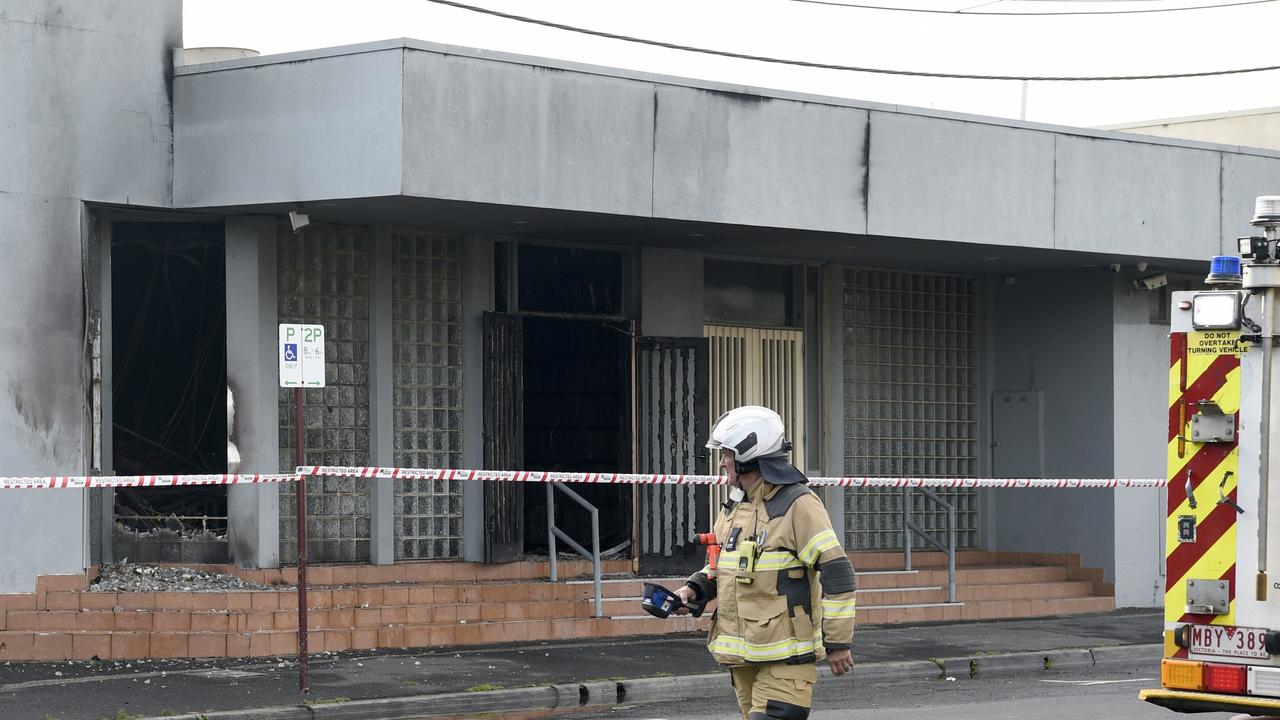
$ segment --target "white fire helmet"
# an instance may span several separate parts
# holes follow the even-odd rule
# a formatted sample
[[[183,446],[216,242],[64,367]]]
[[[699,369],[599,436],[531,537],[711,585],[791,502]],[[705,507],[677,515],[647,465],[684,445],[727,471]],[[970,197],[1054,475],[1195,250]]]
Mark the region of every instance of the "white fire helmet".
[[[762,406],[742,406],[727,412],[718,419],[712,429],[711,436],[706,446],[710,449],[732,449],[738,462],[745,463],[760,457],[779,452],[784,444],[784,423],[776,412]]]
[[[759,406],[743,406],[727,412],[716,421],[706,447],[713,450],[727,449],[733,452],[739,473],[759,469],[766,481],[775,484],[787,484],[808,482],[805,477],[787,459],[792,444],[785,439],[785,428],[781,418],[775,411]]]

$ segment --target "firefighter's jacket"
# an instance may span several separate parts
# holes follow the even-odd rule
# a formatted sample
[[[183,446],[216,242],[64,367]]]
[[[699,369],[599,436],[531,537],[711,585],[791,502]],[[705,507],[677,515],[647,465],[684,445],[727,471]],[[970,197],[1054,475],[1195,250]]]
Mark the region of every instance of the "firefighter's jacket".
[[[717,600],[707,645],[716,661],[726,665],[775,662],[810,663],[825,657],[827,651],[850,648],[855,622],[855,583],[853,567],[832,528],[828,514],[818,497],[804,484],[773,485],[761,480],[754,485],[745,499],[721,511],[713,529],[722,549],[714,579],[708,579],[709,566],[689,578],[688,583],[702,598]],[[740,569],[752,542],[759,543],[753,571]]]

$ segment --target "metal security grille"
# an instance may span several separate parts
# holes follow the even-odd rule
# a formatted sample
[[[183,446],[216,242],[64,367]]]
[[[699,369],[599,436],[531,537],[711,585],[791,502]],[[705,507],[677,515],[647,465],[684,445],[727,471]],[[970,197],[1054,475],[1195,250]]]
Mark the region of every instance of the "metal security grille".
[[[845,474],[858,476],[975,477],[977,472],[977,284],[972,278],[851,269],[846,271],[844,296],[845,416]],[[898,490],[867,489],[846,492],[846,546],[851,549],[889,549],[902,547],[902,493]],[[956,490],[939,493],[957,507],[957,543],[964,548],[979,544],[978,491]],[[946,514],[917,494],[913,503],[913,519],[941,538],[946,525]]]
[[[435,468],[457,468],[462,466],[462,271],[460,238],[409,231],[391,233],[393,298],[394,458],[398,467]],[[395,551],[397,559],[442,559],[462,557],[463,503],[461,481],[431,480],[397,480],[395,484]]]
[[[639,433],[637,470],[646,473],[695,473],[706,464],[699,461],[707,452],[703,447],[707,433],[707,407],[704,403],[707,381],[706,341],[701,339],[642,337],[637,341],[637,420]],[[709,502],[706,488],[660,485],[638,488],[639,536],[642,573],[695,561],[699,547],[693,544],[693,535],[700,530],[705,514],[698,511]]]
[[[704,332],[710,343],[709,377],[710,419],[712,424],[725,412],[743,405],[765,405],[781,415],[793,446],[791,456],[794,463],[805,457],[804,394],[803,390],[804,346],[803,331],[791,329],[771,329],[716,325],[705,325]],[[712,522],[716,510],[727,494],[726,487],[713,488],[711,503]],[[718,458],[711,458],[710,472],[718,472]]]
[[[361,465],[369,463],[369,399],[368,376],[369,327],[369,266],[368,241],[363,229],[333,226],[313,226],[296,235],[285,226],[278,235],[278,314],[280,323],[322,324],[325,328],[326,388],[305,389],[304,434],[307,462],[319,465]],[[370,518],[369,485],[361,479],[322,477],[307,481],[308,553],[316,561],[364,561],[370,558]],[[280,389],[280,467],[294,468],[294,409],[292,389]],[[286,489],[280,493],[281,559],[292,563],[297,557],[295,494]]]

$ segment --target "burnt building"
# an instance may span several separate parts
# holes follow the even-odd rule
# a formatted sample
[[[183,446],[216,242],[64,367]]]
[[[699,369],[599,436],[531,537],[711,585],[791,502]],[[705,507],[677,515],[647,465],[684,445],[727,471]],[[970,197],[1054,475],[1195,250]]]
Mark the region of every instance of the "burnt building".
[[[274,56],[213,59],[179,53],[180,10],[159,0],[128,2],[128,18],[98,4],[29,3],[29,12],[128,33],[72,38],[55,23],[0,21],[41,53],[3,44],[0,58],[33,66],[0,97],[13,156],[0,163],[0,205],[7,215],[0,280],[10,301],[0,308],[0,457],[5,475],[226,471],[272,472],[293,467],[293,395],[276,386],[277,323],[323,323],[327,333],[327,387],[307,391],[303,430],[310,464],[704,473],[708,425],[721,411],[750,402],[777,408],[793,431],[795,464],[813,474],[933,477],[1158,477],[1165,466],[1167,288],[1196,285],[1208,258],[1246,228],[1253,198],[1280,185],[1280,155],[1271,152],[793,94],[402,40]],[[227,559],[252,568],[293,561],[293,495],[275,484],[174,492],[7,491],[0,501],[0,592],[33,588],[36,573],[69,572],[126,554],[176,560]],[[308,487],[313,559],[380,563],[444,559],[506,561],[546,551],[546,489],[515,484],[320,478]],[[961,547],[1076,553],[1114,579],[1119,605],[1158,605],[1164,517],[1159,491],[994,492],[954,491]],[[691,531],[706,527],[711,492],[673,487],[579,487],[601,513],[602,546],[635,555],[642,570],[692,562]],[[825,501],[850,550],[894,549],[902,543],[900,492],[825,490]],[[565,503],[558,522],[583,539],[584,521]],[[1169,277],[1165,289],[1139,290],[1132,281],[1157,271]],[[922,502],[923,521],[938,528],[942,513]],[[295,232],[288,213],[310,220]]]

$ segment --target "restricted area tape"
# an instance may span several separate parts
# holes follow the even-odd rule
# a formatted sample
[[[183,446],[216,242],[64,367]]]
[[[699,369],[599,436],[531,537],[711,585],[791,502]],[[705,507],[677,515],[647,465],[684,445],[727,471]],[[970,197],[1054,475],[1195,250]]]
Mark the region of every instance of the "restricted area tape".
[[[641,484],[668,485],[728,485],[727,476],[658,474],[592,473],[447,469],[425,469],[377,467],[302,466],[297,468],[298,475],[337,477],[443,480],[474,480],[546,483]],[[1169,481],[1163,478],[1137,479],[1097,479],[1083,478],[1061,479],[1028,478],[1006,479],[952,478],[828,477],[811,477],[809,485],[860,488],[1035,488],[1058,489],[1158,488],[1167,486]]]
[[[216,474],[107,476],[34,476],[0,477],[0,489],[70,489],[223,485],[293,482],[309,476],[344,477],[375,479],[406,479],[551,483],[627,484],[660,485],[727,485],[727,476],[658,474],[597,473],[372,467],[303,466],[293,474]],[[1025,478],[1015,479],[849,477],[814,477],[809,479],[810,486],[861,488],[928,488],[951,489],[982,488],[1007,489],[1079,489],[1162,488],[1170,483],[1165,479],[1096,479],[1084,478],[1062,479]]]
[[[293,482],[300,477],[295,474],[190,474],[186,475],[91,476],[48,476],[0,477],[0,489],[46,489],[57,488],[74,489],[140,487],[162,487]]]

